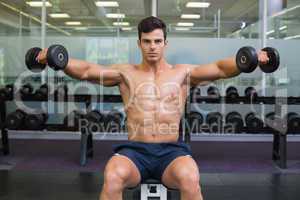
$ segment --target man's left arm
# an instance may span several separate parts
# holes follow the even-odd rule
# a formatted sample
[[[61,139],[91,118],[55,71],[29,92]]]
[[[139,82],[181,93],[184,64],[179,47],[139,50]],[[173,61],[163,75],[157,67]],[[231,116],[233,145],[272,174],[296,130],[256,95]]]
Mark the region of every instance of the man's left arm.
[[[215,81],[213,80],[224,79],[234,77],[240,74],[241,72],[238,68],[237,66],[235,57],[230,57],[228,58],[222,59],[210,64],[198,65],[188,65],[189,74],[191,85],[196,85],[200,84],[204,82]],[[259,51],[261,52],[258,52],[258,59],[260,63],[266,63],[268,60],[267,53],[263,51]]]

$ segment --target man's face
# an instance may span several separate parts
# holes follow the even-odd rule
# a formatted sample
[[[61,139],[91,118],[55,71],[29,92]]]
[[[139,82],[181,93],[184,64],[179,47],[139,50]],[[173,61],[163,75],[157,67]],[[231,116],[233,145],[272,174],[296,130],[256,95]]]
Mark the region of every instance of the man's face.
[[[141,34],[141,38],[142,39],[138,40],[138,44],[141,50],[143,58],[144,59],[148,62],[157,62],[163,57],[165,48],[166,48],[167,44],[167,43],[164,39],[164,34],[162,29],[156,29],[151,32],[147,33],[143,33]]]

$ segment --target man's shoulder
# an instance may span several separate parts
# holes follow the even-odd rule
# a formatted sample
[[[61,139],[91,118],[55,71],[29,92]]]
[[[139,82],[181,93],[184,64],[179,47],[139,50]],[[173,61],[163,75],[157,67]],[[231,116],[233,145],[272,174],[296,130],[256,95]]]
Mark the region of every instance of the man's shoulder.
[[[121,70],[127,69],[131,69],[134,68],[135,65],[131,64],[124,63],[126,64],[122,63],[124,64],[115,64],[111,65],[111,68]]]
[[[176,64],[175,63],[174,68],[180,70],[189,71],[191,69],[192,65],[188,64]]]

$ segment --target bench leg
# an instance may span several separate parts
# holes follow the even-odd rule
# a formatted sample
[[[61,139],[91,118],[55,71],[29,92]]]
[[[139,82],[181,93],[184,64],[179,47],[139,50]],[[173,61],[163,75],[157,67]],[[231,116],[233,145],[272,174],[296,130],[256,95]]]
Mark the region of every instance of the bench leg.
[[[161,200],[167,200],[167,188],[165,187],[161,184],[141,184],[141,197],[140,195],[141,200],[148,200],[149,196],[150,198],[155,197],[159,197],[160,199]]]

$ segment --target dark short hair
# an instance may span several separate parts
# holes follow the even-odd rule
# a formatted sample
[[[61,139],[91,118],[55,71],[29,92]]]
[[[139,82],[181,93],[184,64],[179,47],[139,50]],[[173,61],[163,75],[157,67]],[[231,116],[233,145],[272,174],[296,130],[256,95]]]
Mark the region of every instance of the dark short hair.
[[[152,16],[145,18],[140,21],[138,25],[138,32],[139,40],[141,40],[141,34],[143,33],[147,33],[151,32],[156,29],[162,29],[164,34],[164,38],[166,41],[167,33],[166,28],[166,24],[160,19],[156,17]]]

